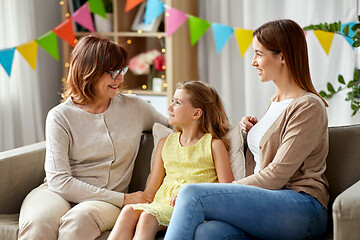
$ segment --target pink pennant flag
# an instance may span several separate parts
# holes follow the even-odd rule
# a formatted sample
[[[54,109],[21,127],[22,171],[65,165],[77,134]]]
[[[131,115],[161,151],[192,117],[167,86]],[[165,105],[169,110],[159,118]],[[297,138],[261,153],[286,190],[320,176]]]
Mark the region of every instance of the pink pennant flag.
[[[183,12],[174,8],[168,7],[167,7],[165,12],[166,20],[166,29],[167,37],[171,36],[188,18],[187,14],[186,14]]]
[[[79,8],[71,15],[73,20],[84,27],[92,32],[96,32],[95,31],[93,20],[90,11],[88,2],[87,2],[84,4]]]

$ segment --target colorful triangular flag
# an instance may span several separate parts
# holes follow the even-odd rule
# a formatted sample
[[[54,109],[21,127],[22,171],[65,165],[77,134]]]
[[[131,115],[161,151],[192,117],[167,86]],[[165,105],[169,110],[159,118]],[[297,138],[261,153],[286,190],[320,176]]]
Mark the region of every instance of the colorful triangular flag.
[[[87,2],[84,4],[79,8],[71,15],[73,20],[84,27],[92,32],[96,32],[95,31],[93,20],[89,9],[89,3]]]
[[[2,65],[4,69],[10,77],[11,73],[12,66],[14,54],[16,48],[14,47],[15,48],[11,48],[0,50],[0,65]]]
[[[88,0],[89,8],[91,12],[98,15],[103,17],[103,18],[107,19],[107,17],[105,7],[102,0]]]
[[[144,22],[147,26],[149,24],[164,12],[165,8],[164,7],[164,3],[158,0],[147,0],[146,8],[145,13]]]
[[[17,49],[23,57],[35,71],[36,66],[37,54],[37,43],[33,40],[29,42],[16,47]]]
[[[213,33],[217,51],[219,54],[222,49],[233,33],[234,32],[232,27],[229,26],[216,23],[213,23],[212,25]]]
[[[56,34],[58,36],[69,43],[71,46],[75,47],[76,43],[75,42],[75,38],[72,21],[72,17],[69,17],[58,25],[53,30]]]
[[[189,23],[189,29],[190,33],[191,45],[195,45],[197,42],[207,30],[211,25],[211,23],[207,21],[196,17],[192,15],[188,15]]]
[[[58,47],[57,38],[56,34],[52,31],[51,30],[45,34],[41,36],[34,40],[39,44],[37,45],[39,45],[54,58],[54,59],[59,60],[59,56]]]
[[[334,35],[334,32],[328,32],[320,30],[314,30],[314,32],[317,38],[327,55],[329,54],[330,49]]]
[[[354,32],[351,28],[357,23],[353,22],[352,22],[347,24],[342,24],[341,27],[341,32],[344,33],[343,31],[346,26],[349,25],[349,29],[348,36],[350,37],[344,36],[344,37],[348,42],[350,45],[351,47],[354,42],[352,39],[353,35],[354,37]]]
[[[165,15],[166,19],[166,31],[167,37],[171,36],[188,18],[187,14],[177,9],[171,7],[167,7],[165,11],[166,11]]]
[[[235,35],[237,40],[240,51],[242,58],[252,42],[253,38],[253,31],[251,30],[244,29],[238,28],[234,28]]]
[[[125,8],[125,12],[128,12],[139,4],[145,0],[127,0],[126,3]]]

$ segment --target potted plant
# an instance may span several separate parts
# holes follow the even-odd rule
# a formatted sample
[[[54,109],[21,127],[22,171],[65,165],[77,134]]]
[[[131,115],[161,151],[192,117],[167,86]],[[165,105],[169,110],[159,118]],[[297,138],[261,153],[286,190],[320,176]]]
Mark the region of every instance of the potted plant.
[[[319,93],[322,97],[330,99],[333,95],[339,92],[344,90],[348,90],[346,99],[345,100],[350,102],[351,109],[353,110],[352,117],[359,111],[360,107],[360,84],[359,69],[355,68],[354,71],[353,78],[346,82],[342,75],[338,75],[338,81],[341,85],[336,89],[334,87],[329,81],[327,84],[327,92],[322,90]],[[349,36],[350,24],[346,25],[341,32],[341,21],[331,23],[322,23],[315,25],[310,25],[303,28],[304,31],[309,30],[319,30],[336,33],[353,40],[352,48],[358,48],[360,45],[360,24],[359,22],[353,25],[350,29],[355,33],[351,36]],[[360,22],[360,15],[358,19]]]
[[[107,18],[106,19],[103,17],[96,14],[94,15],[95,27],[97,32],[112,32],[113,30],[113,1],[111,0],[102,0],[103,2],[106,13]]]

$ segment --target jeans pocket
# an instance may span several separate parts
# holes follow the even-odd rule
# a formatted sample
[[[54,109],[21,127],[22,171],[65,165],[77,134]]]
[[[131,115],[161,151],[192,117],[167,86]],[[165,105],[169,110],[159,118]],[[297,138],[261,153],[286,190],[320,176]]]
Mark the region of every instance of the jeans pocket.
[[[318,214],[315,214],[316,216],[310,219],[306,234],[305,235],[305,239],[318,239],[325,235],[327,224],[327,211],[313,196],[311,200],[314,208],[314,211]]]

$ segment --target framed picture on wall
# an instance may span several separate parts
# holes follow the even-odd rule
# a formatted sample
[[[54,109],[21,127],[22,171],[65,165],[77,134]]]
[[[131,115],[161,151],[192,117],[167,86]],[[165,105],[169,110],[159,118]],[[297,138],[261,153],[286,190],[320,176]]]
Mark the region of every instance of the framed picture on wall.
[[[144,2],[140,4],[139,8],[133,23],[131,27],[131,30],[134,31],[142,30],[144,32],[154,32],[158,31],[159,26],[163,18],[163,15],[161,15],[155,19],[149,24],[145,24],[144,19],[145,21],[145,14],[146,2]]]

